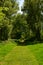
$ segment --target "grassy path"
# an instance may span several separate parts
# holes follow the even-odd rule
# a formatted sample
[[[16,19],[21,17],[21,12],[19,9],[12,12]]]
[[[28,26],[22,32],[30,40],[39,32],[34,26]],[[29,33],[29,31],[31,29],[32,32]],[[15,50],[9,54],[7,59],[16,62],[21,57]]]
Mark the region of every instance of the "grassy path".
[[[0,62],[0,65],[39,65],[38,61],[37,61],[35,56],[34,55],[30,50],[31,49],[26,46],[16,46],[10,51],[11,52],[7,54],[2,62]]]

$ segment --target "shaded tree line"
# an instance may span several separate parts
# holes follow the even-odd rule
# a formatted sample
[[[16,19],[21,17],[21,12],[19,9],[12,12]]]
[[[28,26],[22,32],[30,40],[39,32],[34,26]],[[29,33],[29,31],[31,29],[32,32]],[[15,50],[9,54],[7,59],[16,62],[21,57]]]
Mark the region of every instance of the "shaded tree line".
[[[41,24],[43,21],[43,15],[40,13],[43,12],[43,5],[42,7],[43,1],[39,0],[24,0],[24,1],[23,5],[21,9],[23,12],[23,14],[17,13],[19,9],[19,3],[15,0],[0,0],[0,40],[5,41],[3,40],[13,39],[18,40],[20,42],[25,42],[26,40],[31,41],[36,41],[34,40],[39,41],[43,40],[43,37],[41,37]]]

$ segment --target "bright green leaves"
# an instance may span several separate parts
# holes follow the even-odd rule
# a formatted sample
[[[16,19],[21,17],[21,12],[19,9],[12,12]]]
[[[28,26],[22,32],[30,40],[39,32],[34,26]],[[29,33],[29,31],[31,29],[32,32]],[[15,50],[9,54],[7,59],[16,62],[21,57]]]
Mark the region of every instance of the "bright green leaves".
[[[5,18],[6,14],[3,13],[4,9],[6,11],[10,10],[6,7],[0,7],[0,21]]]
[[[0,40],[7,40],[9,37],[12,30],[11,31],[12,27],[12,24],[11,23],[13,19],[13,16],[12,15],[16,14],[18,10],[18,2],[17,4],[16,0],[0,0]]]
[[[5,14],[1,12],[0,13],[0,22],[5,16]]]

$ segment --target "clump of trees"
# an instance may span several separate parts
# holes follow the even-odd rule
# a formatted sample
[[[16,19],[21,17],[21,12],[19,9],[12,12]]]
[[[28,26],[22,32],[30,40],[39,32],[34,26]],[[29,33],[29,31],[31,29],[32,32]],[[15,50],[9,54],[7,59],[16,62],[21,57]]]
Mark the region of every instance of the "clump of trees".
[[[9,37],[11,32],[12,24],[11,24],[13,20],[12,17],[16,14],[18,9],[19,9],[18,6],[17,2],[15,1],[17,0],[0,0],[0,40],[7,40]]]
[[[17,12],[19,9],[18,2],[15,0],[0,0],[0,40],[8,40],[10,38],[11,39],[15,39],[19,41],[20,42],[25,42],[26,40],[31,41],[36,41],[34,40],[39,41],[42,39],[41,36],[41,24],[43,20],[43,15],[40,13],[43,12],[43,8],[42,5],[43,1],[39,0],[24,0],[24,3],[21,10],[23,11],[23,14],[19,14],[21,13],[17,14]]]
[[[25,20],[26,16],[24,14],[20,15],[22,14],[17,14],[17,15],[14,20],[12,24],[13,28],[12,31],[14,32],[11,32],[11,38],[13,39],[17,39],[21,40],[21,41],[26,39],[27,37],[28,39],[29,33],[29,29],[26,19]]]
[[[41,36],[40,35],[40,26],[41,28],[40,23],[41,23],[40,18],[41,13],[40,8],[40,0],[25,0],[24,3],[23,9],[21,10],[25,11],[23,12],[27,14],[27,19],[26,17],[27,21],[28,25],[29,24],[30,29],[35,36],[36,39],[39,40],[40,40]],[[28,7],[27,8],[27,6],[28,6]]]

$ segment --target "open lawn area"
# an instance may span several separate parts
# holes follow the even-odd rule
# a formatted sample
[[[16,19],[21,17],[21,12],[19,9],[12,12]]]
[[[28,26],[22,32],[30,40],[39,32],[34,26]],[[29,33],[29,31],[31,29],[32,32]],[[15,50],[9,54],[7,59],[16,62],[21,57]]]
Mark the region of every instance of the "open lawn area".
[[[16,42],[7,41],[7,42],[0,43],[0,65],[43,65],[43,43],[42,43],[38,44],[40,43],[33,45],[22,46],[18,46],[17,47]]]

